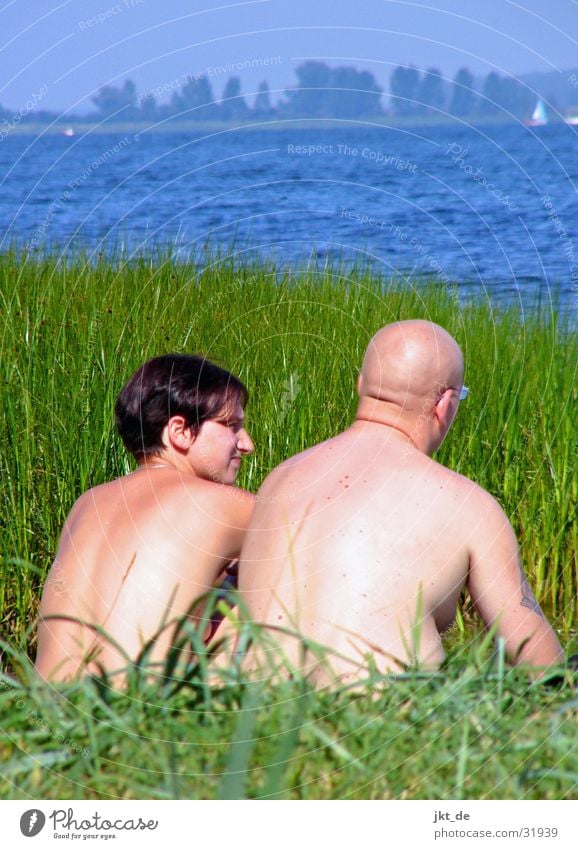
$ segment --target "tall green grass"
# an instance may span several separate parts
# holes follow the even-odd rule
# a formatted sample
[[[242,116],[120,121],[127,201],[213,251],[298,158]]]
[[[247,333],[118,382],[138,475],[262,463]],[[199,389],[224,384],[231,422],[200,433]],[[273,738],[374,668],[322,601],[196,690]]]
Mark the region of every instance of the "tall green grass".
[[[163,683],[153,683],[144,675],[133,673],[124,692],[108,688],[105,681],[88,679],[53,689],[34,678],[21,655],[18,681],[0,676],[0,712],[3,734],[0,738],[0,798],[243,799],[568,799],[578,797],[575,721],[576,697],[570,677],[556,686],[530,682],[517,670],[507,670],[500,651],[488,656],[485,640],[450,652],[444,668],[436,673],[410,671],[356,693],[344,687],[336,692],[314,692],[303,678],[279,683],[245,681],[234,670],[209,678],[211,662],[200,647],[193,671]]]
[[[64,518],[81,491],[125,472],[129,466],[113,430],[113,403],[123,382],[145,358],[172,350],[204,353],[239,374],[252,392],[247,421],[258,450],[243,470],[240,484],[254,491],[268,471],[288,456],[347,427],[355,410],[355,381],[367,341],[381,325],[395,320],[416,317],[434,320],[448,329],[463,347],[466,363],[466,381],[472,391],[437,458],[478,482],[500,499],[518,534],[529,579],[565,640],[575,628],[578,579],[576,557],[576,369],[578,346],[575,334],[555,312],[521,316],[516,309],[497,311],[485,303],[461,303],[457,293],[433,281],[425,286],[398,285],[363,268],[347,273],[339,267],[295,269],[218,257],[206,263],[177,264],[169,255],[128,260],[72,256],[65,263],[50,255],[33,257],[12,253],[0,256],[1,360],[3,418],[0,433],[0,536],[2,632],[15,643],[33,649],[33,628],[42,580],[50,564]]]
[[[452,633],[445,666],[435,675],[412,669],[392,680],[375,681],[364,691],[313,692],[305,680],[248,683],[234,667],[218,672],[197,636],[194,665],[175,674],[177,657],[167,659],[167,680],[153,682],[144,670],[133,669],[125,691],[109,689],[106,680],[86,680],[54,688],[34,678],[28,657],[34,653],[35,623],[41,585],[52,559],[64,518],[81,491],[125,472],[129,464],[113,431],[113,403],[123,382],[146,357],[172,350],[204,353],[241,375],[251,390],[247,421],[258,450],[242,471],[241,484],[254,491],[270,468],[291,454],[348,426],[355,409],[354,384],[365,346],[375,331],[386,322],[413,317],[436,320],[454,334],[465,351],[467,383],[472,391],[440,453],[438,459],[481,483],[499,498],[516,528],[529,578],[565,642],[573,638],[576,619],[576,336],[554,312],[521,317],[516,310],[495,312],[486,304],[466,304],[440,283],[404,288],[361,268],[350,274],[339,268],[295,270],[227,259],[186,265],[166,257],[109,260],[9,254],[0,257],[1,362],[3,416],[0,433],[0,605],[2,624],[0,687],[0,797],[5,798],[386,798],[575,798],[578,779],[575,763],[575,693],[571,676],[557,688],[529,682],[520,671],[505,668],[501,645],[492,653],[490,636],[475,636],[472,621],[460,617]]]

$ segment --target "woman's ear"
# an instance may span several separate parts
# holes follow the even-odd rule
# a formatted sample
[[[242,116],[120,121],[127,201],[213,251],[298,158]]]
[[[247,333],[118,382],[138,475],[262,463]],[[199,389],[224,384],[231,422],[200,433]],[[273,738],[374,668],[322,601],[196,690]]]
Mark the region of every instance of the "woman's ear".
[[[170,418],[163,431],[163,444],[176,450],[185,451],[189,449],[195,440],[195,435],[183,416],[179,415],[175,415]]]

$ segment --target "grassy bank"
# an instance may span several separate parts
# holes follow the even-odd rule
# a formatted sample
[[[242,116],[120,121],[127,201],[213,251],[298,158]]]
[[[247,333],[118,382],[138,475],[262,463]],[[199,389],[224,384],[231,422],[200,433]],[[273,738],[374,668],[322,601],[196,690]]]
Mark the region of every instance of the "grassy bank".
[[[482,644],[451,652],[444,669],[437,674],[407,673],[361,694],[312,692],[302,680],[275,685],[245,683],[232,676],[221,684],[209,686],[203,661],[184,685],[180,680],[156,688],[134,678],[127,692],[118,693],[91,681],[61,687],[58,693],[36,683],[0,681],[0,715],[2,719],[0,798],[40,798],[271,799],[563,799],[578,798],[578,772],[576,768],[576,697],[570,680],[556,686],[532,684],[516,671],[506,671],[501,655],[487,657]]]
[[[565,643],[571,641],[576,621],[577,570],[575,383],[578,341],[552,314],[521,318],[515,311],[496,313],[486,304],[465,306],[442,284],[402,289],[363,270],[344,276],[338,269],[294,271],[226,260],[204,267],[174,263],[168,258],[86,262],[80,256],[63,265],[54,258],[0,257],[2,407],[0,498],[1,610],[5,668],[25,669],[24,654],[12,662],[7,645],[32,653],[39,592],[67,512],[82,490],[125,472],[128,467],[112,428],[112,406],[123,381],[146,357],[172,350],[203,353],[241,375],[251,390],[247,421],[258,450],[243,470],[240,484],[254,491],[268,470],[286,457],[346,427],[355,409],[354,384],[365,346],[379,326],[399,318],[427,318],[443,324],[463,345],[467,382],[472,392],[437,458],[489,489],[501,501],[518,535],[529,580]],[[571,751],[571,689],[549,690],[503,670],[498,660],[489,660],[459,621],[446,671],[437,676],[410,675],[373,697],[312,695],[303,684],[259,691],[239,683],[209,691],[198,679],[174,695],[135,690],[135,698],[99,692],[91,683],[68,688],[63,700],[27,680],[25,671],[0,694],[7,795],[36,794],[50,768],[52,796],[115,795],[191,796],[240,795],[435,797],[560,797],[571,793],[578,777],[566,758]],[[144,741],[152,740],[150,773],[135,768]],[[64,737],[90,753],[85,757],[57,738]]]
[[[21,641],[35,614],[40,583],[51,560],[63,520],[80,492],[127,470],[127,463],[112,428],[113,400],[126,378],[145,358],[169,350],[202,352],[240,374],[252,391],[247,420],[258,449],[242,474],[241,484],[254,491],[270,468],[288,456],[346,427],[355,409],[354,384],[365,346],[378,327],[397,318],[419,317],[436,320],[456,336],[466,355],[466,383],[473,389],[437,459],[479,482],[500,500],[517,531],[532,586],[566,637],[573,626],[577,585],[576,474],[575,382],[578,345],[575,334],[564,332],[553,315],[520,319],[515,311],[496,313],[484,303],[461,308],[454,293],[434,283],[428,288],[402,289],[362,271],[348,278],[335,271],[294,273],[251,263],[236,269],[228,259],[201,270],[163,258],[123,262],[73,260],[66,265],[49,258],[33,260],[11,255],[0,258],[2,406],[4,413],[0,434],[2,472],[0,479],[3,632]]]

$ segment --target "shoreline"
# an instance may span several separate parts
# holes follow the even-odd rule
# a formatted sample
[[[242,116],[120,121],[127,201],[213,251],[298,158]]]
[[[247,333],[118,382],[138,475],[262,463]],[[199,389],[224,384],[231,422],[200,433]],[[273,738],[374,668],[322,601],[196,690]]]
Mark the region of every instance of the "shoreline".
[[[14,262],[22,265],[57,264],[72,270],[77,268],[94,270],[103,265],[118,274],[130,269],[137,270],[143,266],[162,268],[169,264],[181,270],[193,269],[196,276],[202,275],[207,268],[226,264],[228,271],[243,274],[249,266],[259,272],[285,276],[296,281],[313,273],[333,275],[340,281],[346,273],[348,280],[370,277],[377,292],[390,293],[421,291],[427,292],[434,286],[454,301],[460,310],[483,307],[497,316],[515,312],[521,325],[536,318],[547,323],[554,320],[560,329],[574,332],[578,323],[578,309],[575,292],[556,289],[548,280],[527,275],[521,283],[502,289],[505,281],[498,279],[478,279],[440,278],[435,272],[398,269],[395,274],[384,275],[378,266],[349,259],[345,256],[320,254],[313,259],[311,254],[290,260],[268,255],[252,254],[252,248],[246,247],[200,244],[185,247],[170,243],[131,247],[120,239],[111,245],[78,246],[78,238],[73,246],[65,242],[27,248],[25,244],[14,242],[0,248],[0,262]]]
[[[173,119],[165,119],[157,121],[144,121],[110,122],[103,118],[102,122],[73,119],[68,122],[61,120],[56,123],[22,123],[8,129],[3,141],[11,136],[55,136],[74,138],[87,134],[112,135],[124,133],[142,134],[217,133],[238,130],[255,130],[267,132],[287,129],[296,131],[311,130],[361,130],[369,128],[384,129],[424,130],[437,128],[444,129],[472,129],[494,127],[519,127],[533,132],[547,130],[551,127],[575,126],[567,121],[552,121],[545,126],[531,127],[521,121],[496,117],[480,118],[470,121],[461,118],[449,119],[433,119],[417,121],[415,119],[385,116],[377,118],[368,117],[357,120],[337,118],[280,118],[239,122],[203,121],[180,121]]]

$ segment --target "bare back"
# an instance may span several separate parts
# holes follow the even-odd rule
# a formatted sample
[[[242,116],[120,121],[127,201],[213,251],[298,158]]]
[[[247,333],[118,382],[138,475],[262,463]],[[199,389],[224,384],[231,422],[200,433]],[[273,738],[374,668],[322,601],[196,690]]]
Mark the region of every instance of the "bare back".
[[[140,468],[132,474],[88,491],[76,502],[63,530],[58,551],[42,596],[37,667],[43,676],[63,679],[77,674],[80,668],[94,672],[100,664],[109,671],[126,666],[126,656],[134,660],[145,644],[167,624],[189,612],[194,602],[210,590],[228,562],[237,557],[252,510],[253,496],[237,488],[185,475],[172,468]],[[152,661],[163,657],[171,643],[172,627],[162,629],[151,656]],[[103,629],[126,653],[120,652],[91,625]],[[86,626],[71,624],[70,619],[80,619]]]
[[[461,401],[469,394],[463,383],[463,358],[458,344],[441,326],[418,319],[387,324],[373,336],[366,351],[357,385],[359,401],[355,422],[346,432],[291,459],[272,472],[262,486],[241,555],[238,585],[250,617],[265,627],[247,660],[248,667],[266,675],[283,664],[310,676],[317,684],[366,677],[369,661],[381,672],[396,671],[416,662],[427,668],[437,668],[444,657],[440,633],[452,622],[461,590],[466,586],[486,626],[495,626],[512,660],[543,667],[560,661],[563,652],[526,582],[513,529],[498,503],[479,486],[430,459],[449,431]]]
[[[386,672],[419,659],[427,666],[437,666],[444,657],[439,632],[452,622],[460,593],[468,576],[468,544],[463,528],[468,498],[474,494],[474,485],[393,436],[385,440],[382,426],[359,422],[346,432],[290,460],[276,470],[260,492],[254,520],[243,548],[239,587],[253,619],[271,626],[292,630],[335,651],[330,663],[334,671],[342,675],[353,669],[352,662],[364,663],[370,653],[379,669]],[[297,641],[278,635],[291,663],[297,664],[300,650]]]

